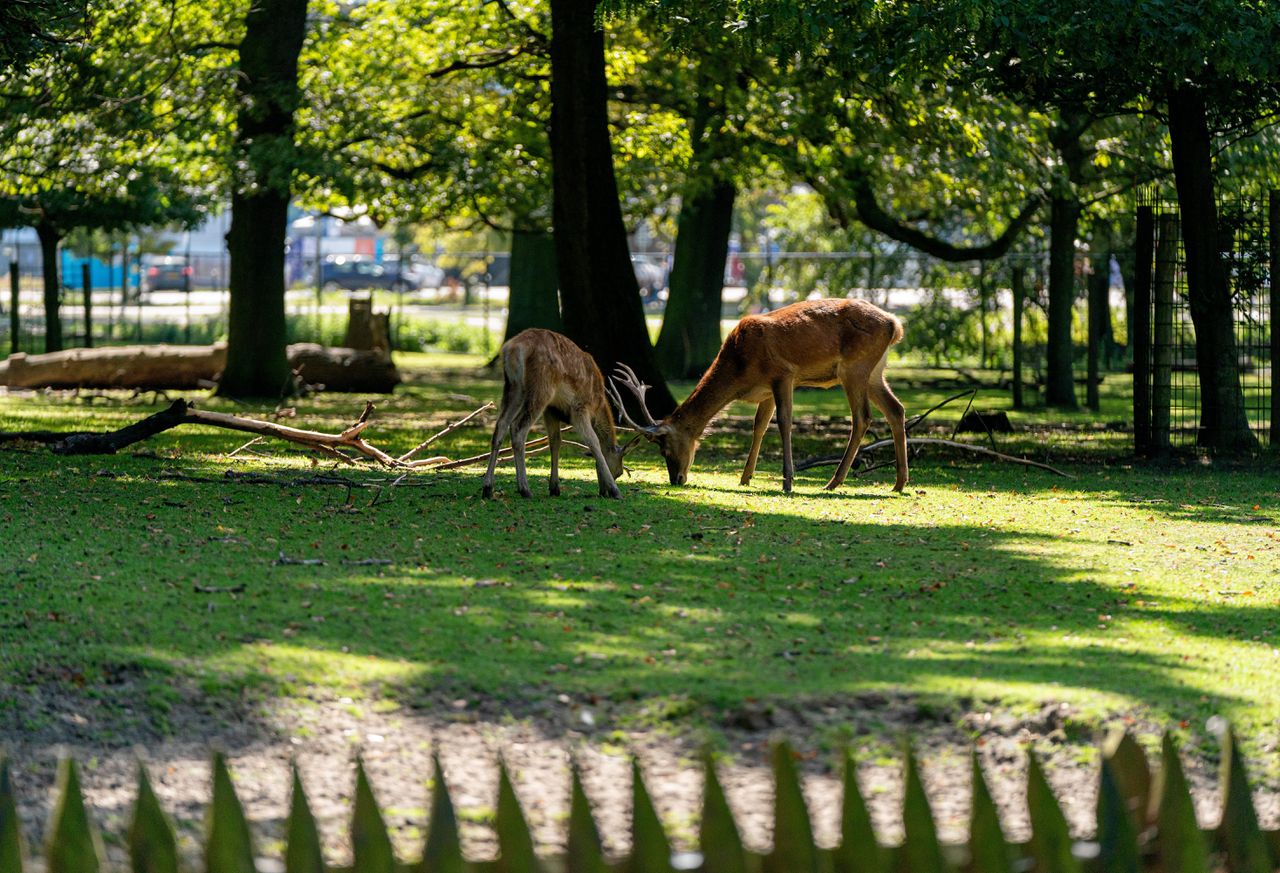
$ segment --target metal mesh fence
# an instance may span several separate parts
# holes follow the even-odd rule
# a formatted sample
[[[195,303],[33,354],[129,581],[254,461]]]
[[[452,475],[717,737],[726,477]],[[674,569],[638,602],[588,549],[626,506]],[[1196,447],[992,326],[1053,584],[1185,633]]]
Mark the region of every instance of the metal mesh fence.
[[[1186,259],[1177,200],[1146,192],[1139,204],[1151,210],[1151,242],[1145,249],[1140,239],[1138,249],[1151,258],[1150,319],[1148,366],[1150,399],[1149,421],[1136,421],[1137,428],[1150,427],[1152,449],[1190,449],[1198,446],[1202,420],[1200,383],[1196,355],[1196,331],[1189,304]],[[1272,346],[1271,250],[1267,204],[1258,201],[1234,199],[1219,202],[1222,254],[1231,293],[1236,356],[1240,386],[1250,427],[1262,445],[1271,442]],[[1134,409],[1137,417],[1149,414],[1142,410]]]

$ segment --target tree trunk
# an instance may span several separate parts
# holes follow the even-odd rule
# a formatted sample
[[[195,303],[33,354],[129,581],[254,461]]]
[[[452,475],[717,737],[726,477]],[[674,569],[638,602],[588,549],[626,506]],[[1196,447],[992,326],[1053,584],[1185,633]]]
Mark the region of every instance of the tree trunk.
[[[1072,317],[1075,296],[1074,253],[1081,207],[1073,195],[1055,195],[1051,202],[1050,233],[1050,255],[1048,293],[1045,404],[1051,406],[1066,409],[1079,408],[1075,392],[1073,366]]]
[[[1089,409],[1095,412],[1100,411],[1100,399],[1101,359],[1104,354],[1110,359],[1110,348],[1114,343],[1109,304],[1110,257],[1109,246],[1096,239],[1100,244],[1091,262],[1092,272],[1088,281],[1087,314],[1087,331],[1088,337],[1086,402]]]
[[[63,350],[62,329],[60,315],[60,282],[58,256],[58,249],[61,239],[61,234],[54,226],[43,221],[35,227],[41,248],[44,300],[45,332],[45,353]]]
[[[1168,118],[1185,253],[1189,309],[1195,329],[1201,404],[1199,442],[1204,447],[1229,451],[1256,449],[1256,439],[1250,431],[1239,377],[1231,291],[1223,261],[1215,197],[1210,135],[1204,96],[1193,87],[1176,86],[1168,99]]]
[[[695,194],[683,203],[678,220],[674,259],[664,320],[655,351],[664,374],[672,378],[697,378],[708,368],[720,350],[722,339],[720,326],[725,269],[736,189],[732,182],[716,181],[708,188]]]
[[[1023,312],[1025,300],[1025,268],[1020,264],[1015,263],[1011,268],[1010,285],[1012,300],[1013,337],[1012,360],[1012,407],[1019,410],[1024,408],[1023,364],[1022,334],[1023,326]]]
[[[610,373],[618,362],[628,363],[642,380],[653,385],[648,398],[654,415],[665,416],[676,404],[658,370],[630,257],[613,166],[608,125],[603,33],[595,26],[596,0],[552,0],[551,83],[552,113],[550,135],[553,163],[555,244],[565,333],[594,357],[603,372]]]
[[[297,62],[305,34],[307,0],[257,0],[246,15],[246,30],[239,48],[238,102],[236,152],[246,171],[237,175],[239,184],[232,196],[232,216],[228,235],[230,295],[227,366],[217,389],[221,395],[275,398],[294,390],[286,353],[286,338],[284,265],[287,216],[294,159],[294,111],[299,101]]]
[[[558,331],[563,331],[558,290],[555,241],[552,234],[544,232],[515,230],[512,237],[510,265],[508,317],[504,342],[526,329],[541,328]]]

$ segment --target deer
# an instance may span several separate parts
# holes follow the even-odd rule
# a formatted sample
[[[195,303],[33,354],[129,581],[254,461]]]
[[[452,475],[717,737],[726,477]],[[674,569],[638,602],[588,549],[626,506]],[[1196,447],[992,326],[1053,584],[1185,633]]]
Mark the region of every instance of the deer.
[[[602,374],[593,359],[570,339],[553,331],[535,328],[526,330],[509,340],[501,349],[504,384],[500,414],[492,437],[488,468],[485,474],[482,497],[492,499],[495,468],[503,441],[510,431],[516,469],[518,492],[525,498],[531,497],[525,465],[525,443],[534,420],[542,419],[548,439],[551,460],[549,490],[552,497],[560,494],[558,469],[562,422],[573,425],[595,459],[600,496],[615,499],[622,497],[615,478],[622,474],[624,449],[618,446],[613,416]]]
[[[713,362],[687,399],[661,421],[655,421],[645,405],[645,386],[626,365],[620,365],[608,387],[625,423],[657,445],[665,460],[671,485],[684,485],[700,441],[711,420],[730,402],[738,400],[756,403],[752,441],[739,484],[748,486],[754,474],[763,437],[776,408],[783,451],[783,491],[791,493],[794,475],[791,440],[794,387],[844,387],[853,420],[845,453],[825,489],[832,490],[844,483],[870,421],[870,404],[874,402],[889,423],[896,453],[896,492],[902,492],[908,480],[905,409],[884,379],[888,350],[902,339],[903,327],[896,317],[866,301],[845,299],[823,299],[795,303],[766,314],[746,316],[732,329]],[[618,384],[635,394],[642,421],[636,422],[626,411]]]

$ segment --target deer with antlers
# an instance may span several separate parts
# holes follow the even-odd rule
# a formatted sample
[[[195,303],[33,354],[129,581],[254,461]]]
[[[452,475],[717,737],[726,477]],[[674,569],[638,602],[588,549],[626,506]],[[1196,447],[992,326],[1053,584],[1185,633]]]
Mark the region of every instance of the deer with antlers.
[[[562,422],[572,424],[595,459],[600,496],[621,498],[615,478],[622,473],[624,449],[617,444],[616,431],[602,375],[592,358],[569,339],[552,331],[534,328],[523,331],[504,345],[501,351],[504,379],[501,410],[492,439],[488,468],[484,478],[483,498],[491,498],[496,464],[503,441],[510,431],[517,476],[517,489],[522,496],[531,497],[525,465],[525,443],[531,427],[538,418],[544,422],[551,458],[549,493],[554,497],[560,494],[558,468]]]
[[[876,404],[889,423],[895,447],[897,475],[894,491],[901,492],[909,479],[904,408],[889,387],[884,374],[888,350],[902,338],[904,328],[896,317],[869,303],[860,300],[828,299],[796,303],[767,314],[745,316],[730,333],[714,361],[689,397],[662,421],[655,421],[645,406],[646,387],[626,365],[620,367],[609,389],[625,423],[657,444],[666,462],[671,484],[683,485],[705,429],[717,413],[734,400],[757,403],[752,442],[740,480],[743,486],[751,483],[764,434],[776,408],[783,450],[783,490],[790,493],[794,476],[791,440],[793,391],[796,386],[843,387],[850,406],[852,427],[842,460],[825,488],[831,490],[844,483],[870,420],[870,403]],[[617,383],[637,395],[642,422],[638,423],[625,411]]]

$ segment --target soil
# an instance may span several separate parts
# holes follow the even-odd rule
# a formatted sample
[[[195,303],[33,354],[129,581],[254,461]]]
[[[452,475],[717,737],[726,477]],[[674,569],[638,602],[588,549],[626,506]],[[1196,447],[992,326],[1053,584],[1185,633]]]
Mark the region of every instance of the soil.
[[[213,705],[187,692],[158,725],[141,701],[143,690],[125,676],[106,698],[65,683],[0,687],[0,748],[8,751],[28,845],[39,846],[50,813],[57,760],[69,754],[79,762],[86,795],[112,860],[123,863],[122,840],[133,804],[137,761],[144,760],[160,800],[175,819],[186,853],[196,858],[209,786],[210,748],[224,750],[252,825],[264,871],[278,870],[287,797],[289,762],[297,762],[332,863],[349,863],[348,828],[355,756],[364,761],[402,858],[418,857],[426,829],[431,756],[438,751],[460,820],[465,854],[476,859],[492,858],[497,849],[489,823],[496,800],[498,755],[508,764],[540,852],[552,854],[564,849],[570,755],[577,759],[609,853],[628,851],[631,752],[637,756],[676,849],[694,848],[701,795],[699,756],[707,741],[722,753],[719,773],[749,849],[765,851],[770,843],[772,787],[768,761],[771,738],[785,734],[798,752],[818,843],[828,847],[838,842],[840,790],[839,748],[857,749],[860,783],[883,843],[900,839],[901,774],[895,740],[909,731],[918,752],[943,841],[962,841],[967,831],[970,748],[977,748],[1011,839],[1026,839],[1025,750],[1029,743],[1042,758],[1076,836],[1091,834],[1096,791],[1098,737],[1072,723],[1070,708],[1051,701],[1024,717],[979,706],[941,711],[904,696],[881,694],[781,705],[758,703],[727,712],[685,711],[668,719],[604,702],[559,698],[516,705],[474,698],[425,700],[415,709],[383,701],[338,699]],[[1217,820],[1216,763],[1190,755],[1185,762],[1203,825]],[[1280,816],[1280,796],[1271,788],[1255,792],[1263,825],[1274,829]],[[1150,750],[1157,737],[1157,727],[1131,718],[1129,727]]]

